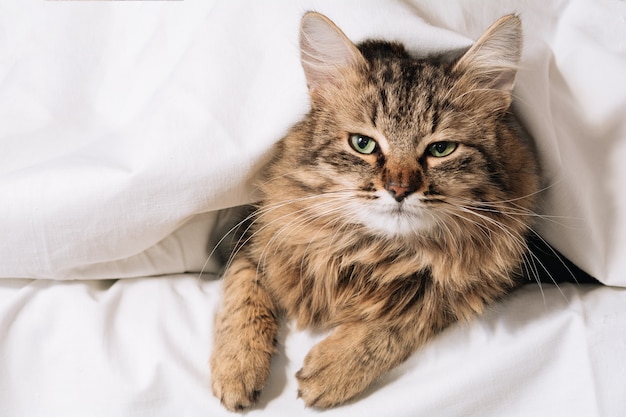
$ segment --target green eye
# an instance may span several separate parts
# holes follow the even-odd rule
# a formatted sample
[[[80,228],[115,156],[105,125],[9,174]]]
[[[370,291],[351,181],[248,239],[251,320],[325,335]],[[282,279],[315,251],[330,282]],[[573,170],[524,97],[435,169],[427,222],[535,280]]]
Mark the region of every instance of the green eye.
[[[436,142],[432,144],[428,148],[428,152],[431,156],[439,158],[445,157],[449,155],[455,151],[458,145],[457,143],[444,141],[442,142]]]
[[[375,140],[367,136],[362,135],[358,134],[351,134],[349,140],[351,145],[353,149],[362,154],[372,154],[377,148],[377,144]]]

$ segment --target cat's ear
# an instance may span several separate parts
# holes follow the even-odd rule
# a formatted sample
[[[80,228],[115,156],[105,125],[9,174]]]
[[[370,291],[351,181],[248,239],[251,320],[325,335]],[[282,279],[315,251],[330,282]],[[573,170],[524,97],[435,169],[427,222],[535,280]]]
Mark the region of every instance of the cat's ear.
[[[322,85],[329,83],[333,84],[338,82],[343,72],[347,69],[355,69],[365,65],[365,59],[357,48],[337,26],[324,15],[314,12],[307,12],[301,20],[300,39],[301,61],[305,73],[308,89],[312,91]]]
[[[508,93],[512,92],[522,48],[522,33],[520,19],[515,15],[507,15],[496,21],[460,59],[456,64],[454,68],[464,74],[465,81],[476,88],[498,90]]]

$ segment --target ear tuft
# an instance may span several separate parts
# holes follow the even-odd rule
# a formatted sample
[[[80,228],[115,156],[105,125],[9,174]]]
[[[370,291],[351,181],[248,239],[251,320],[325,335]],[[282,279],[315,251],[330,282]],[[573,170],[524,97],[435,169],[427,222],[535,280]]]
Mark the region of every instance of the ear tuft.
[[[330,82],[336,82],[337,78],[342,70],[350,67],[355,68],[365,64],[365,60],[358,49],[336,25],[324,15],[314,12],[308,12],[303,17],[301,22],[300,37],[301,61],[306,77],[309,90],[313,90],[320,85]]]
[[[455,70],[466,73],[466,77],[472,77],[471,84],[477,85],[481,88],[500,90],[508,93],[512,92],[522,48],[522,35],[520,19],[515,15],[507,15],[495,22],[460,59],[455,66]]]

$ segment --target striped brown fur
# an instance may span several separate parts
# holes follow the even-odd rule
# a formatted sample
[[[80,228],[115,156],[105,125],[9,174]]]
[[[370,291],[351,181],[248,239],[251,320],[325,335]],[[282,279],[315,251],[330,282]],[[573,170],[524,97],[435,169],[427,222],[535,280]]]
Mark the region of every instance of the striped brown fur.
[[[333,330],[328,337],[311,350],[298,374],[299,394],[308,406],[330,407],[352,399],[388,370],[399,364],[429,339],[455,321],[470,319],[516,286],[526,251],[525,237],[529,230],[539,185],[538,166],[530,143],[510,110],[515,73],[521,47],[521,26],[516,15],[501,18],[462,56],[452,61],[438,58],[414,59],[401,44],[369,40],[355,47],[331,21],[317,13],[307,13],[301,23],[302,60],[311,97],[311,112],[280,141],[259,185],[263,197],[224,277],[224,307],[216,322],[215,343],[211,361],[213,391],[228,409],[237,410],[252,406],[267,379],[280,316],[296,320],[299,326]]]

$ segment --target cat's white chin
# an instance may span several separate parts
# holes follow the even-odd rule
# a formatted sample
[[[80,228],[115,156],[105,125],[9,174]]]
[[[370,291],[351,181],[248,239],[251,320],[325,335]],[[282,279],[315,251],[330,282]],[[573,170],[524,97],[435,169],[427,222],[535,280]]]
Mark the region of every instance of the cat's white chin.
[[[385,192],[385,194],[380,194],[376,200],[371,200],[367,201],[357,215],[362,224],[376,234],[380,234],[391,237],[411,235],[423,233],[433,227],[435,223],[435,218],[424,205],[418,195],[412,195],[401,202],[398,202]]]

